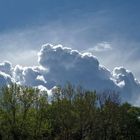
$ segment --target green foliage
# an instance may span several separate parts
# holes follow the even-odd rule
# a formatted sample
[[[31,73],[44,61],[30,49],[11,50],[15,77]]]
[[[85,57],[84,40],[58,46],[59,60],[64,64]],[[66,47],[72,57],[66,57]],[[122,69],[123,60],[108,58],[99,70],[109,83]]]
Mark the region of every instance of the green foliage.
[[[22,86],[15,84],[10,84],[12,85],[2,88],[0,98],[0,140],[140,140],[140,108],[132,106],[127,103],[121,103],[118,94],[112,91],[106,91],[101,94],[98,94],[94,91],[87,91],[80,87],[75,88],[71,84],[67,84],[64,88],[60,87],[60,86],[53,91],[51,101],[48,97],[47,93],[34,88]]]

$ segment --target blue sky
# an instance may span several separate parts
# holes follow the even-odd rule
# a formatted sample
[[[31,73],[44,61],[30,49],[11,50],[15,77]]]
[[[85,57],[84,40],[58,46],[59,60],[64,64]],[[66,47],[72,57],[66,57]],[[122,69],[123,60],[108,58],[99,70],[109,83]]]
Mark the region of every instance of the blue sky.
[[[139,38],[140,34],[140,0],[0,0],[0,49],[1,47],[0,61],[8,60],[11,61],[14,65],[18,64],[25,65],[36,65],[37,61],[37,55],[36,55],[42,44],[47,43],[57,44],[61,44],[68,47],[82,51],[88,51],[92,52],[96,56],[97,56],[101,63],[111,70],[117,66],[123,66],[131,70],[136,76],[140,81],[140,71],[139,73],[140,65],[140,54],[140,42]]]
[[[1,31],[14,29],[17,28],[22,28],[29,27],[35,25],[39,25],[46,24],[49,22],[58,20],[63,24],[74,22],[76,22],[72,24],[76,24],[79,21],[86,19],[89,17],[88,22],[90,22],[94,24],[94,19],[99,18],[104,18],[104,23],[100,24],[101,27],[105,27],[106,28],[101,30],[107,33],[114,31],[114,33],[122,33],[124,32],[125,37],[131,38],[138,39],[139,33],[137,33],[139,28],[139,21],[140,23],[139,17],[139,13],[140,9],[139,8],[140,4],[139,0],[123,0],[125,1],[119,0],[70,0],[23,0],[0,0],[0,18],[1,16],[0,23],[1,21],[0,27]],[[129,26],[129,31],[128,29]]]

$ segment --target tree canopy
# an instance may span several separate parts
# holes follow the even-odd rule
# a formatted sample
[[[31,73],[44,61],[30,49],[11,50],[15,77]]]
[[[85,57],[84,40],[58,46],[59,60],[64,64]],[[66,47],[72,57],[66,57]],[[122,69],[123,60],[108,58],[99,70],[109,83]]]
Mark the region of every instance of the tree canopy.
[[[54,90],[52,94],[51,99],[48,96],[47,92],[38,90],[37,88],[22,86],[15,84],[10,85],[2,88],[0,98],[0,139],[3,140],[140,140],[140,107],[135,107],[128,103],[121,103],[121,100],[117,93],[113,91],[106,91],[100,94],[97,94],[96,91],[91,91],[85,90],[81,87],[75,87],[70,84],[66,84],[65,87],[59,87]]]

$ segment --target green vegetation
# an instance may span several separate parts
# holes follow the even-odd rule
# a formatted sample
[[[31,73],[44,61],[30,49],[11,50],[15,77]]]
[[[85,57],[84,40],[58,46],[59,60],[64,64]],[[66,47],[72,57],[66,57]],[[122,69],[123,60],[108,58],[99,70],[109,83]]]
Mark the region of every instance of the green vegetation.
[[[13,83],[12,85],[5,87],[1,90],[0,107],[0,139],[3,140],[140,140],[140,108],[132,106],[127,103],[121,103],[119,96],[115,93],[111,91],[107,91],[99,95],[95,92],[84,90],[83,88],[79,87],[74,88],[72,85],[68,84],[62,88],[60,87],[54,90],[51,99],[48,99],[47,92],[42,92],[37,89],[33,88],[20,86]]]

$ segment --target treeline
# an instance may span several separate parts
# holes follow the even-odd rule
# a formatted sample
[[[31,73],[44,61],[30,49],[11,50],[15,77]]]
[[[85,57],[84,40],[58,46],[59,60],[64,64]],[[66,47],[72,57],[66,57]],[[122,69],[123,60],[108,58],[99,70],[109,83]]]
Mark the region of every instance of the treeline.
[[[48,98],[47,92],[42,92],[37,89],[23,86],[20,86],[16,84],[12,84],[12,85],[2,88],[0,98],[0,139],[3,140],[140,140],[140,108],[132,106],[127,103],[121,103],[120,99],[117,93],[110,91],[103,92],[102,94],[96,94],[96,92],[88,91],[80,87],[74,87],[68,83],[64,88],[59,87],[53,90],[52,96]]]

